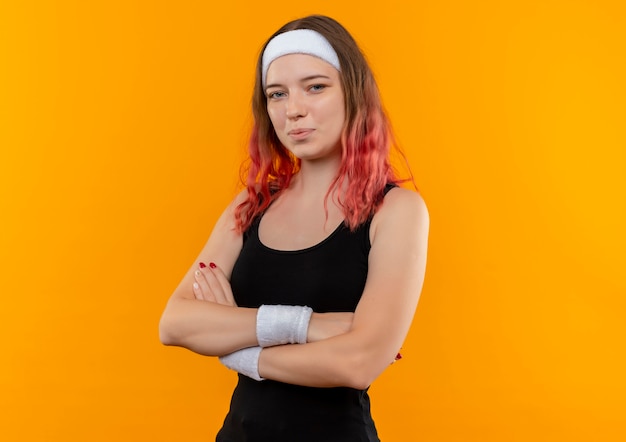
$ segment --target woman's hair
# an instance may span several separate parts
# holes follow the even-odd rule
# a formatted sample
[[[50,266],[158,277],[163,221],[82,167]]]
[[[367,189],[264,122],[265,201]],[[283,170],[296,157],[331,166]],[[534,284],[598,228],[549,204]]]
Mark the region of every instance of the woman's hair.
[[[375,213],[382,202],[386,183],[399,181],[395,176],[388,159],[390,146],[394,144],[391,128],[381,102],[377,85],[370,67],[355,41],[345,28],[335,20],[325,16],[313,15],[287,23],[268,39],[262,49],[258,59],[252,105],[254,123],[249,143],[249,164],[245,181],[248,193],[247,199],[235,209],[237,231],[245,231],[256,217],[264,211],[281,190],[287,188],[293,175],[299,170],[300,161],[282,145],[274,130],[267,111],[266,96],[262,82],[262,59],[265,48],[271,39],[284,32],[300,29],[315,30],[327,39],[337,54],[341,68],[339,74],[344,95],[346,122],[341,136],[342,156],[340,168],[337,176],[328,190],[327,199],[334,187],[342,189],[347,180],[346,193],[336,201],[342,207],[346,225],[353,230]]]

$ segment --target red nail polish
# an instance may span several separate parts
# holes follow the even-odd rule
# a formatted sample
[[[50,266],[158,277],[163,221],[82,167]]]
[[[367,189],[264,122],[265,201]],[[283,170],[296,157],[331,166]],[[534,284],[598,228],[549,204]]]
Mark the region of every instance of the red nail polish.
[[[401,353],[398,353],[395,358],[396,361],[402,359],[402,357]]]
[[[200,268],[204,268],[207,266],[202,262],[200,262],[199,265]]]
[[[209,266],[211,269],[215,269],[217,267],[215,263],[211,262],[210,261]]]

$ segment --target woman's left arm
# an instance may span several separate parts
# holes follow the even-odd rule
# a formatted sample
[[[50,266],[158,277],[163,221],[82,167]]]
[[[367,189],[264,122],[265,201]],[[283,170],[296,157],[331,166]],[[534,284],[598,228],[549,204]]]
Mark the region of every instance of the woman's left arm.
[[[405,189],[394,189],[387,194],[383,204],[373,219],[370,234],[372,245],[369,256],[368,276],[363,294],[355,312],[350,332],[321,341],[300,345],[289,345],[262,349],[259,360],[259,374],[264,378],[303,386],[324,387],[345,386],[364,390],[393,361],[407,334],[418,302],[423,283],[426,264],[429,218],[425,203],[419,194]]]

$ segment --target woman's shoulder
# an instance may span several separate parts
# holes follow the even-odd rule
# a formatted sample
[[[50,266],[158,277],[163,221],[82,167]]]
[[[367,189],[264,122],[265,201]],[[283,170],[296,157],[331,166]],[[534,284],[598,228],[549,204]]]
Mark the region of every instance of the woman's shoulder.
[[[245,202],[248,198],[248,190],[245,188],[241,190],[232,198],[225,211],[233,216],[234,216],[236,210],[238,206]]]
[[[238,192],[230,202],[230,207],[235,208],[241,204],[249,200],[251,195],[256,194],[261,200],[262,196],[262,188],[261,184],[257,183],[251,188],[245,187]],[[273,193],[272,189],[270,189],[270,193]]]
[[[394,186],[387,191],[382,204],[377,214],[385,214],[389,212],[394,213],[413,210],[418,211],[427,211],[426,204],[422,196],[419,192],[409,189],[403,188],[398,186]]]
[[[394,229],[410,234],[412,231],[416,231],[428,228],[429,222],[429,213],[425,202],[421,194],[412,190],[396,186],[389,190],[385,196],[382,204],[372,219],[372,224],[370,230],[370,236],[373,244],[377,231],[381,230]]]

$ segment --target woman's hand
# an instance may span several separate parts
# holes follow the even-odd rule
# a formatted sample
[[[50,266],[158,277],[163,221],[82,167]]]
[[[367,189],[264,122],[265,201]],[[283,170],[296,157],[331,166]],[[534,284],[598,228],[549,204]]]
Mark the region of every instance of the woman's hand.
[[[207,267],[204,263],[200,263],[199,267],[194,273],[193,291],[195,299],[230,306],[236,307],[230,284],[226,276],[218,266],[211,262]],[[350,330],[354,313],[350,312],[330,312],[328,313],[313,313],[309,325],[307,337],[307,342],[314,342],[326,339],[346,333]]]
[[[351,329],[354,313],[348,312],[332,312],[328,313],[313,313],[309,325],[307,338],[307,342],[314,342],[319,341],[343,334],[347,333]]]
[[[229,281],[223,271],[213,263],[211,262],[208,267],[204,263],[200,263],[199,267],[194,274],[193,293],[196,299],[231,306],[236,306]]]

